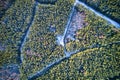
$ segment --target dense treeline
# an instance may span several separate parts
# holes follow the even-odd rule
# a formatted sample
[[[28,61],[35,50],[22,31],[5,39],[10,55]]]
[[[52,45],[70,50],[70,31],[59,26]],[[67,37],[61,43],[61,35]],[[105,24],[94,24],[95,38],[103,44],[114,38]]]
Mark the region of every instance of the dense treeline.
[[[0,36],[0,40],[1,44],[4,44],[6,48],[6,51],[8,48],[8,51],[16,51],[19,47],[19,46],[21,43],[22,37],[25,33],[25,31],[28,26],[30,17],[31,17],[32,13],[32,9],[33,3],[30,2],[26,0],[25,1],[21,1],[17,0],[14,5],[10,6],[12,7],[7,10],[5,15],[3,16],[1,21],[0,24],[1,28],[0,26],[0,34],[1,32]]]
[[[97,46],[104,44],[108,44],[106,43],[112,42],[119,41],[120,34],[120,30],[115,28],[114,26],[110,24],[106,21],[100,17],[95,15],[94,13],[88,10],[82,6],[81,5],[77,5],[76,7],[77,11],[82,12],[80,13],[84,13],[85,17],[85,21],[87,24],[86,26],[81,29],[79,29],[76,33],[76,40],[68,42],[66,46],[68,51],[78,50],[79,48],[91,46],[96,45],[96,46],[99,45]]]
[[[71,41],[67,43],[67,47],[68,51],[72,51],[77,50],[81,48],[86,48],[90,46],[99,46],[99,48],[95,48],[86,50],[82,52],[80,52],[74,55],[69,59],[54,67],[47,72],[46,73],[46,74],[38,78],[37,80],[46,79],[51,79],[49,80],[58,79],[62,80],[60,79],[66,80],[66,79],[70,80],[77,79],[75,80],[82,79],[80,80],[93,79],[109,79],[115,76],[119,76],[120,72],[120,61],[119,63],[120,57],[120,47],[119,43],[117,44],[111,44],[118,41],[119,41],[120,34],[120,30],[116,28],[103,19],[97,16],[92,12],[84,8],[83,6],[77,5],[76,7],[77,11],[84,13],[86,15],[85,20],[87,22],[87,26],[84,27],[78,31],[77,32],[76,40],[75,41]]]
[[[110,17],[119,23],[120,23],[120,0],[79,0],[82,1],[87,4],[99,11],[106,15],[106,16]]]
[[[3,15],[4,15],[6,10],[13,4],[15,0],[0,0],[0,19],[1,19]]]
[[[12,56],[17,55],[18,50],[20,46],[20,44],[23,42],[21,42],[23,38],[22,36],[24,35],[29,23],[32,13],[33,3],[32,4],[29,0],[19,1],[21,0],[16,0],[14,4],[6,11],[5,15],[1,18],[0,25],[0,44],[4,45],[4,50],[0,52],[0,54],[3,58],[4,55],[9,57],[11,59]],[[5,61],[5,59],[7,60],[5,56],[3,61]]]
[[[111,78],[115,76],[119,76],[120,72],[120,65],[119,67],[120,63],[119,61],[120,59],[120,55],[119,50],[120,52],[120,48],[119,44],[117,45],[111,45],[111,46],[109,45],[105,47],[90,49],[82,52],[78,52],[80,53],[74,55],[69,59],[54,67],[50,70],[47,72],[46,73],[46,74],[42,76],[37,79],[38,80],[50,79],[51,80],[58,79],[62,80],[61,79],[65,80],[67,79],[72,80],[76,79],[75,80],[81,79],[79,80],[84,80],[88,79],[92,80],[101,79],[107,79]]]
[[[23,65],[21,68],[21,74],[21,78],[25,78],[33,74],[39,70],[43,69],[46,66],[51,63],[58,60],[59,59],[64,56],[63,49],[63,47],[57,45],[56,40],[57,35],[60,35],[64,33],[65,26],[67,23],[68,17],[70,13],[72,6],[74,2],[74,0],[58,0],[55,4],[55,6],[47,5],[49,6],[39,5],[38,6],[37,13],[36,13],[33,26],[31,26],[30,31],[29,37],[28,37],[24,47],[24,53],[23,51],[24,56],[24,60]],[[54,30],[53,31],[50,29],[54,28]]]
[[[18,59],[17,54],[17,52],[10,52],[4,51],[0,51],[0,67],[2,67],[4,65],[9,65],[10,63],[14,64],[17,63],[17,57]]]
[[[120,30],[115,28],[115,27],[103,19],[97,16],[92,12],[80,5],[77,5],[76,8],[77,11],[84,14],[85,15],[85,19],[83,20],[88,24],[77,31],[76,32],[75,39],[77,40],[72,41],[71,39],[66,45],[67,51],[71,51],[78,50],[81,48],[86,48],[90,46],[99,46],[99,47],[87,50],[74,55],[69,59],[60,63],[50,70],[44,75],[37,79],[39,80],[43,79],[44,80],[48,79],[52,80],[57,79],[63,79],[67,80],[80,79],[86,80],[87,79],[107,79],[112,78],[115,76],[119,76],[120,72],[120,48],[119,44],[110,44],[119,41],[120,34]],[[23,62],[20,67],[20,76],[22,80],[25,80],[30,76],[36,72],[41,70],[47,66],[51,63],[56,61],[59,59],[64,57],[64,51],[63,47],[58,45],[56,42],[56,37],[59,35],[63,35],[68,19],[70,13],[74,3],[74,0],[42,0],[38,0],[43,2],[49,1],[46,3],[54,3],[54,6],[50,5],[38,5],[34,20],[32,25],[30,28],[30,32],[28,36],[24,46],[23,47]],[[6,14],[1,18],[0,25],[0,66],[7,64],[16,63],[18,50],[19,49],[24,37],[26,31],[30,22],[33,12],[34,0],[28,1],[30,0],[16,0],[15,4],[10,7],[6,12]],[[74,20],[73,23],[74,25]]]

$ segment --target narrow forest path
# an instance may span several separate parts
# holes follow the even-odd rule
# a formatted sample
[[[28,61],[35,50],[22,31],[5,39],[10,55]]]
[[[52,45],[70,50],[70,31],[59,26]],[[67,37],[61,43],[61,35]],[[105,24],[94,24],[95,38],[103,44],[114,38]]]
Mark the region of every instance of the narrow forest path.
[[[30,28],[32,25],[34,21],[34,18],[35,16],[38,3],[38,2],[35,1],[33,8],[32,14],[30,15],[32,15],[29,23],[28,22],[28,26],[26,30],[24,36],[23,34],[22,39],[19,49],[19,53],[18,54],[20,63],[22,63],[23,59],[23,55],[22,52],[24,45],[26,41],[26,38],[29,36]]]
[[[109,18],[102,14],[97,11],[96,11],[82,2],[78,0],[75,0],[73,7],[69,16],[67,24],[63,35],[64,36],[60,36],[59,39],[59,44],[63,46],[64,48],[64,55],[65,53],[66,57],[69,57],[71,55],[67,52],[66,48],[66,44],[65,39],[67,34],[68,28],[69,30],[71,19],[72,21],[73,14],[75,10],[75,6],[78,4],[82,5],[83,6],[89,10],[93,12],[97,15],[101,17],[112,24],[113,25],[117,28],[120,28],[120,24]],[[71,51],[70,53],[72,53]]]
[[[28,76],[28,80],[33,80],[41,76],[47,72],[49,70],[56,65],[61,63],[63,61],[70,58],[71,56],[79,52],[84,51],[88,49],[98,48],[106,46],[106,45],[99,46],[97,45],[90,46],[86,48],[84,48],[84,47],[79,49],[79,50],[68,52],[66,50],[66,44],[65,40],[67,31],[68,31],[71,20],[73,16],[73,14],[75,10],[75,6],[78,4],[82,5],[93,12],[97,15],[101,17],[109,22],[117,28],[120,28],[120,24],[111,19],[96,11],[82,2],[77,0],[76,0],[74,4],[68,19],[68,22],[67,22],[65,30],[62,37],[60,37],[60,42],[59,43],[63,46],[64,50],[65,57],[62,58],[57,60],[57,61],[54,62],[49,64],[50,65],[46,65],[46,67],[41,70],[36,72],[35,74]],[[35,12],[36,12],[36,8],[38,3],[37,4],[36,0],[33,8],[33,11],[31,19],[25,34],[23,38],[23,40],[20,47],[20,55],[22,53],[22,49],[25,43],[27,36],[28,38],[30,28],[34,20]],[[120,42],[117,42],[114,44],[119,43],[120,45]],[[21,62],[22,60],[22,55],[21,57]],[[110,44],[112,44],[111,42]],[[108,43],[107,45],[109,45]]]
[[[109,22],[117,28],[120,28],[120,23],[118,23],[115,21],[106,16],[99,12],[90,7],[84,3],[78,0],[76,0],[76,3],[81,5],[88,9],[89,10],[93,12],[97,15]]]
[[[41,70],[36,72],[36,73],[30,76],[28,76],[28,80],[33,80],[37,79],[37,78],[42,76],[43,75],[52,68],[56,65],[60,64],[61,62],[66,60],[70,58],[72,56],[78,53],[79,52],[80,52],[90,49],[101,48],[106,47],[110,45],[114,45],[115,44],[120,45],[120,41],[115,41],[117,42],[108,43],[110,44],[98,45],[99,44],[95,45],[97,44],[87,47],[88,48],[81,48],[78,50],[71,52],[69,57],[66,57],[66,56],[52,63],[51,63]]]
[[[75,11],[75,6],[78,4],[82,5],[93,12],[97,15],[101,17],[109,22],[117,28],[120,28],[120,24],[119,24],[113,20],[96,11],[90,7],[80,1],[76,0],[74,4],[70,14],[68,20],[65,30],[63,36],[58,37],[60,38],[60,43],[59,41],[60,45],[62,45],[64,49],[64,51],[65,57],[62,58],[52,63],[51,63],[41,70],[36,72],[36,73],[28,77],[28,80],[33,80],[43,75],[44,74],[53,67],[58,64],[67,59],[68,59],[73,55],[79,52],[84,51],[88,49],[98,48],[108,46],[106,45],[117,44],[115,43],[120,44],[120,42],[119,41],[114,43],[106,44],[102,46],[100,45],[101,46],[95,45],[93,45],[86,48],[80,48],[79,50],[68,52],[66,50],[66,44],[65,40],[67,32],[69,28],[70,23],[72,19],[74,11]]]

